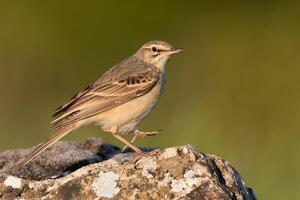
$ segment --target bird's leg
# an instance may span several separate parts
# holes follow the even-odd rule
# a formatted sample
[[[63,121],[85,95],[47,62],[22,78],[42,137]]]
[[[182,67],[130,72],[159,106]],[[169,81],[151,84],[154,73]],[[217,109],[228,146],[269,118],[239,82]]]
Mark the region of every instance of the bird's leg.
[[[131,140],[130,142],[131,144],[135,141],[137,137],[153,136],[154,136],[160,133],[161,131],[162,130],[155,131],[151,131],[143,132],[138,130],[134,130],[133,132],[134,136]],[[128,146],[129,145],[127,145],[123,147],[122,152],[126,151],[125,150]]]
[[[128,146],[134,150],[136,152],[140,154],[144,153],[140,150],[140,149],[135,146],[130,142],[129,142],[120,135],[117,133],[117,127],[115,127],[110,130],[110,131],[114,137],[121,141],[122,142],[127,146]]]
[[[133,143],[138,136],[139,135],[133,135],[135,136],[131,139],[130,143],[133,144]],[[128,146],[129,145],[125,145],[122,149],[122,152],[124,152]]]

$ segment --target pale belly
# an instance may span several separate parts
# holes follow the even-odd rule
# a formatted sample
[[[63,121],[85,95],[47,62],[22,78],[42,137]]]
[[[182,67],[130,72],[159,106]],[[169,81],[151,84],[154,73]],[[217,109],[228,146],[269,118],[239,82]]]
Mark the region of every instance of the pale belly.
[[[117,128],[117,133],[127,133],[132,131],[136,128],[139,123],[153,108],[158,100],[163,88],[163,84],[157,83],[160,85],[155,87],[148,93],[142,96],[128,102],[117,107],[102,113],[95,117],[93,120],[97,125],[100,125],[103,130],[111,130]]]

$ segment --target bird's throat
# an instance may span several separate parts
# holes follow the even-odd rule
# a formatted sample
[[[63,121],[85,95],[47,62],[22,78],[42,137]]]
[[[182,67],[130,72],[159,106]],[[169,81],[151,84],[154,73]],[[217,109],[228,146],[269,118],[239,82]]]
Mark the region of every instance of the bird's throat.
[[[165,57],[163,58],[158,62],[157,63],[155,66],[161,70],[163,73],[165,71],[165,67],[167,62],[169,58],[170,57]]]

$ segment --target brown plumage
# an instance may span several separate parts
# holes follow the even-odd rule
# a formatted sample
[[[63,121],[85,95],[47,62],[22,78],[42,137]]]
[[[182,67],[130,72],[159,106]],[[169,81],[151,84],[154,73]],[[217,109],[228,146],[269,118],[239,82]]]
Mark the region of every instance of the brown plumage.
[[[122,70],[125,74],[116,74],[117,71],[113,74],[109,71],[103,75],[103,77],[76,95],[66,103],[57,109],[54,114],[54,119],[52,123],[55,130],[85,119],[105,111],[125,103],[126,102],[143,95],[153,88],[158,81],[160,76],[160,70],[153,66],[135,62],[134,68],[129,65],[132,64],[127,62],[126,69]],[[106,77],[110,77],[111,76],[117,77],[115,79],[108,82]],[[130,80],[135,80],[134,83]]]

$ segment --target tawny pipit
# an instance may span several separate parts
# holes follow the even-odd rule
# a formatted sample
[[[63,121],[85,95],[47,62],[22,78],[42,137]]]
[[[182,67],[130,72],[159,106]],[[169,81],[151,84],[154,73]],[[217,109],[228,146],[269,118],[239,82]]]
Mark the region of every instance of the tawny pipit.
[[[116,65],[111,68],[106,72],[97,80],[57,109],[53,115],[54,119],[52,123],[54,130],[54,134],[47,140],[39,145],[20,165],[23,166],[50,146],[70,132],[82,126],[92,123],[100,126],[104,131],[112,133],[113,136],[140,154],[141,150],[133,145],[132,143],[137,136],[154,135],[159,131],[147,132],[141,132],[136,128],[139,123],[153,108],[157,102],[162,92],[163,87],[165,83],[165,65],[171,54],[180,53],[182,49],[175,48],[168,43],[163,41],[150,41],[142,46],[135,54]],[[128,143],[119,133],[133,133],[134,137],[132,141]]]

